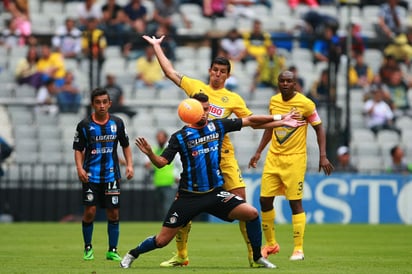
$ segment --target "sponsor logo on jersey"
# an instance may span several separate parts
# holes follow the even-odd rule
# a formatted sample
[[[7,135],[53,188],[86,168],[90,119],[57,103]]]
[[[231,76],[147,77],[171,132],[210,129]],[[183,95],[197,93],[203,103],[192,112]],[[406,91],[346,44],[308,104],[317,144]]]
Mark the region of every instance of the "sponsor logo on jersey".
[[[95,155],[96,154],[101,154],[112,153],[113,151],[113,147],[103,147],[99,148],[96,148],[91,151],[91,154]]]
[[[217,118],[222,118],[224,114],[224,108],[218,106],[213,104],[210,104],[209,113],[210,116]]]

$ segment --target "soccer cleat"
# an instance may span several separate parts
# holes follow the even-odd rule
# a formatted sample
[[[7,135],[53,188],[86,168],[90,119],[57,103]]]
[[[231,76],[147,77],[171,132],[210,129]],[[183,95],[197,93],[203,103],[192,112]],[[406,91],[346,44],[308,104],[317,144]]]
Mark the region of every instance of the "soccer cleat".
[[[275,254],[279,253],[280,249],[280,248],[279,244],[275,244],[274,246],[266,246],[262,248],[261,253],[262,257],[266,258],[271,254]]]
[[[177,254],[170,259],[161,263],[160,264],[161,267],[172,267],[181,266],[185,266],[189,264],[189,260],[188,257],[184,258],[179,257]]]
[[[260,257],[260,258],[252,263],[251,264],[250,266],[253,268],[277,268],[277,266],[273,264],[265,258],[264,257]]]
[[[86,260],[93,260],[94,258],[94,253],[92,248],[90,247],[89,247],[84,250],[84,254],[83,259]]]
[[[295,251],[294,251],[292,255],[289,259],[291,261],[295,261],[304,260],[304,254],[302,250],[297,250]]]
[[[106,254],[106,259],[109,260],[117,261],[121,261],[122,259],[117,252],[118,251],[108,251]]]
[[[129,253],[127,253],[123,258],[122,260],[121,258],[120,267],[123,268],[130,268],[131,265],[136,258]]]

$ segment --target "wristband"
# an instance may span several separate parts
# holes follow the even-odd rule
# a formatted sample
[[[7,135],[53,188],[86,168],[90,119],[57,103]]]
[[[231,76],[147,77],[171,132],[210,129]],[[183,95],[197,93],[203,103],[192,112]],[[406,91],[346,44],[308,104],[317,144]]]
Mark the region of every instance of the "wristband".
[[[282,115],[280,114],[275,114],[274,116],[273,114],[273,119],[274,121],[278,121],[282,120]]]

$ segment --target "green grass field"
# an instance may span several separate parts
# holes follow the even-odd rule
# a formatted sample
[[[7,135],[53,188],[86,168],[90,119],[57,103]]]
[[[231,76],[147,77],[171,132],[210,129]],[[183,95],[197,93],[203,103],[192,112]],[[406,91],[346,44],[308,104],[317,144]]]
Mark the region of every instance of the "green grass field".
[[[140,256],[134,263],[131,269],[120,269],[118,262],[106,261],[105,254],[107,247],[106,224],[102,222],[95,224],[93,244],[95,253],[95,261],[82,261],[83,244],[80,223],[24,223],[0,224],[0,273],[153,273],[257,273],[277,272],[282,273],[353,273],[412,273],[412,227],[404,225],[307,225],[305,237],[305,261],[297,262],[288,261],[292,248],[291,225],[276,225],[277,235],[281,248],[280,254],[268,257],[277,265],[279,269],[249,269],[247,259],[246,248],[240,235],[237,224],[214,224],[197,222],[193,224],[189,242],[189,253],[190,263],[187,267],[168,269],[160,268],[158,263],[170,257],[175,249],[174,241],[166,247]],[[141,240],[159,231],[160,223],[122,222],[119,249],[121,255],[137,245]]]

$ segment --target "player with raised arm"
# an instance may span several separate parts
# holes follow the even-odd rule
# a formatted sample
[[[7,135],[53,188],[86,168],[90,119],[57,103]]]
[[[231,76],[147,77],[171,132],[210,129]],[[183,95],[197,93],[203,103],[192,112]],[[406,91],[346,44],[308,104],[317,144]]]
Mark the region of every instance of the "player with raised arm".
[[[179,87],[183,89],[190,98],[195,94],[201,92],[208,95],[211,108],[209,114],[209,119],[222,118],[226,118],[234,114],[239,118],[243,118],[252,115],[252,111],[247,107],[245,101],[237,93],[229,91],[224,87],[226,79],[230,77],[231,66],[228,59],[221,57],[217,57],[213,60],[209,69],[209,82],[205,83],[199,80],[191,78],[176,71],[171,63],[165,55],[162,49],[161,44],[165,36],[158,38],[145,35],[142,37],[149,42],[153,47],[157,58],[166,76]],[[234,148],[228,135],[226,135],[222,145],[220,166],[225,182],[224,189],[246,200],[245,184],[237,161],[235,157]],[[187,247],[187,241],[191,223],[188,223],[176,236],[177,254],[167,261],[161,263],[161,266],[167,267],[187,265],[189,263]],[[240,230],[248,248],[248,257],[251,268],[254,266],[251,247],[248,241],[245,222],[241,221],[239,223]]]
[[[248,239],[252,247],[252,258],[256,267],[271,268],[276,268],[276,266],[261,256],[262,235],[259,214],[254,207],[246,203],[244,199],[223,189],[224,181],[220,166],[222,144],[226,133],[237,131],[246,126],[252,126],[258,128],[281,126],[298,127],[306,123],[298,121],[289,116],[279,121],[274,121],[273,115],[254,115],[243,118],[208,120],[208,114],[210,107],[207,95],[200,93],[193,97],[201,102],[197,108],[203,108],[204,113],[197,123],[186,125],[172,135],[167,146],[161,155],[156,155],[145,138],[139,136],[135,142],[139,149],[148,156],[151,161],[156,167],[161,168],[171,163],[176,155],[179,154],[183,169],[179,181],[178,194],[169,209],[159,233],[144,240],[124,256],[120,264],[121,268],[130,268],[131,264],[142,254],[167,245],[178,232],[180,228],[184,226],[200,213],[205,212],[213,215],[225,221],[231,222],[235,220],[242,220],[246,222]]]
[[[260,199],[262,226],[266,240],[266,244],[262,250],[262,256],[267,258],[269,254],[275,254],[279,252],[280,248],[276,240],[274,226],[275,217],[274,200],[276,196],[285,196],[289,203],[292,213],[294,248],[290,261],[304,260],[303,246],[306,218],[302,203],[304,183],[307,159],[306,142],[308,125],[296,128],[292,128],[285,126],[281,126],[270,129],[265,129],[262,138],[254,156],[250,160],[249,167],[256,167],[258,161],[263,150],[271,139],[272,141],[266,158],[262,176]],[[298,116],[312,126],[316,133],[320,155],[319,164],[319,172],[322,168],[326,175],[330,174],[334,168],[326,156],[326,139],[324,130],[314,102],[309,99],[296,89],[296,76],[290,71],[283,71],[278,75],[279,93],[271,97],[269,112],[273,115],[280,117],[280,113],[297,112]]]

